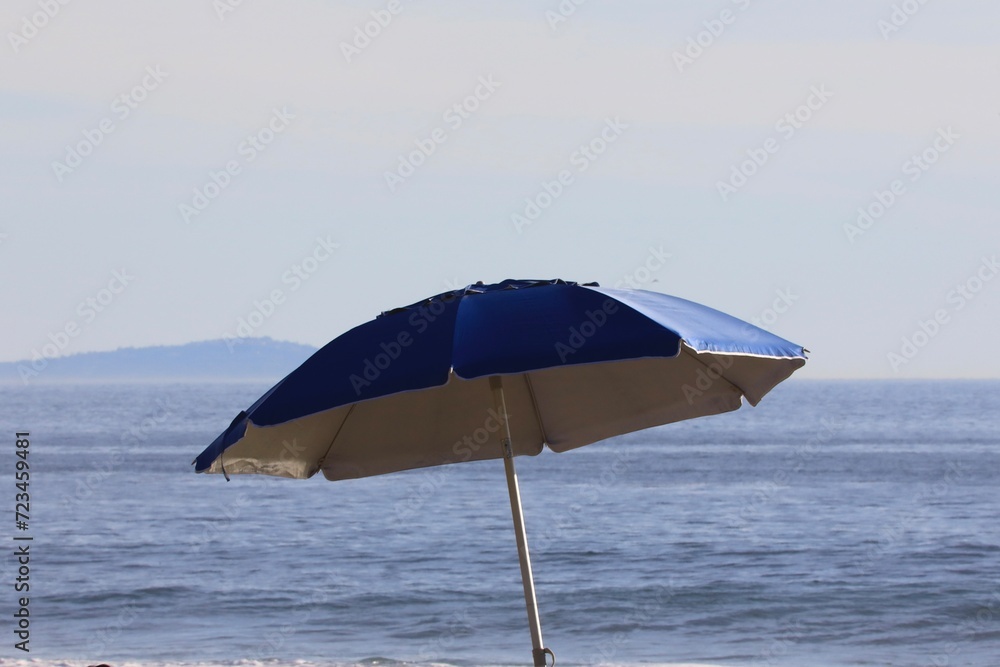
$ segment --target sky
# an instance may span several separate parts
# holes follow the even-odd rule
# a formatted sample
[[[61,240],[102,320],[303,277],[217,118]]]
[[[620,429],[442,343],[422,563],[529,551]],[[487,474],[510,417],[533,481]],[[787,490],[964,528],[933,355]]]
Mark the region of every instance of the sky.
[[[0,361],[251,335],[318,345],[390,308],[479,280],[554,278],[655,290],[697,301],[758,324],[811,350],[810,361],[796,376],[816,378],[1000,378],[999,206],[1000,122],[1000,4],[983,0],[700,1],[680,2],[366,0],[362,2],[217,0],[125,1],[7,0],[0,9],[0,305],[4,314]]]

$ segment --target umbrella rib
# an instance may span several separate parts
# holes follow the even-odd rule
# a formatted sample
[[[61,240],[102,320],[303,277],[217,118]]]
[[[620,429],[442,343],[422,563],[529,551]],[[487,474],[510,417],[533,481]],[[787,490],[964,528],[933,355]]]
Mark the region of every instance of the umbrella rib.
[[[711,368],[709,364],[702,360],[697,352],[693,352],[694,349],[682,342],[682,351],[692,357],[706,368]],[[726,381],[731,387],[735,388],[740,392],[741,396],[746,396],[746,392],[744,388],[740,386],[722,373],[719,373],[719,377]]]
[[[527,373],[523,373],[528,389],[529,396],[536,418],[537,423],[542,436],[542,442],[547,445],[549,442],[544,423],[543,423],[540,410],[534,390],[530,375]]]
[[[318,461],[318,466],[317,471],[322,469],[336,440],[346,424],[357,404],[358,403],[352,403],[349,408],[343,420],[331,439],[330,443],[325,453]]]

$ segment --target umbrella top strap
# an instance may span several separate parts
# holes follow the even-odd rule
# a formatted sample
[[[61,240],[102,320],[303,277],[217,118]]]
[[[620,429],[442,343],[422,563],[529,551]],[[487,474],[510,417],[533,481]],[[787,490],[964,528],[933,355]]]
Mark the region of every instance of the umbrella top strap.
[[[515,279],[507,279],[498,283],[485,284],[482,280],[459,289],[453,290],[432,296],[415,303],[381,312],[378,317],[382,317],[425,307],[435,302],[442,302],[446,304],[466,296],[498,291],[506,291],[556,285],[599,287],[597,282],[580,283],[561,279],[538,280],[532,279],[519,280]]]

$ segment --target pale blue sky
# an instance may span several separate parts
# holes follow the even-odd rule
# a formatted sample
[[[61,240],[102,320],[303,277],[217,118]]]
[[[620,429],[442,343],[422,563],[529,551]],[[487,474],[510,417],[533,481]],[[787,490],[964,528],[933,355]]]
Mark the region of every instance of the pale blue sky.
[[[5,313],[0,361],[54,351],[68,353],[236,336],[241,318],[255,324],[251,333],[318,345],[385,309],[476,280],[555,277],[613,285],[627,276],[644,287],[689,298],[753,321],[813,351],[802,377],[999,377],[1000,283],[993,260],[1000,251],[998,164],[1000,160],[1000,5],[988,1],[908,2],[873,0],[582,3],[566,21],[549,24],[560,2],[404,2],[369,44],[346,57],[343,47],[390,2],[245,1],[221,18],[212,0],[69,2],[50,18],[41,13],[49,1],[9,0],[0,10],[0,189],[0,305]],[[898,180],[899,196],[866,230],[844,230]],[[236,173],[199,214],[184,210],[228,162]],[[414,150],[418,141],[435,150],[391,191],[385,177]],[[531,224],[514,224],[529,198],[543,203],[562,172],[568,183]],[[762,162],[745,181],[728,179],[752,155]],[[706,47],[685,63],[677,58],[698,34]],[[913,15],[892,25],[894,6],[921,7]],[[934,163],[923,169],[909,159],[926,151]],[[89,155],[67,161],[67,148],[81,145]],[[578,149],[591,142],[602,154],[587,159]],[[451,108],[471,96],[463,116]]]

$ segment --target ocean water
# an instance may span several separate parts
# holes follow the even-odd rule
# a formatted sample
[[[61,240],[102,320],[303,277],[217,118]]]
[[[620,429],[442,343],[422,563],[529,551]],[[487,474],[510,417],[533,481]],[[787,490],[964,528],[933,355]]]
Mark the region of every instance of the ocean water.
[[[570,452],[517,459],[545,643],[561,664],[692,663],[735,666],[1000,665],[1000,382],[791,381],[780,386],[756,408],[644,431]],[[8,511],[2,538],[8,542],[0,568],[0,665],[137,665],[530,664],[530,645],[502,462],[480,462],[345,482],[195,475],[189,462],[268,386],[263,384],[201,384],[10,385],[0,388],[0,434]],[[15,535],[30,535],[30,654],[15,649]],[[31,431],[30,530],[15,530],[14,431]]]

